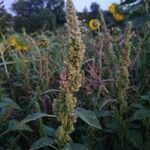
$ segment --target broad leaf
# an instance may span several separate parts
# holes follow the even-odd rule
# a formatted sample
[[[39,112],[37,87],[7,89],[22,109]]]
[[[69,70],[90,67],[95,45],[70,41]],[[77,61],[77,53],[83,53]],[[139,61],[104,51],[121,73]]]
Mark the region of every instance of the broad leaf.
[[[31,121],[34,121],[42,117],[56,117],[54,115],[50,115],[45,113],[33,113],[29,115],[20,122],[20,123],[25,124],[23,123],[27,123]]]
[[[143,109],[144,108],[141,104],[133,103],[132,103],[130,107],[133,108],[139,109]]]
[[[35,150],[46,147],[47,146],[52,146],[52,145],[54,142],[54,140],[48,137],[43,137],[41,138],[32,145],[31,146],[30,150]]]
[[[115,121],[113,121],[111,122],[106,124],[107,128],[114,130],[116,130],[120,128],[119,122]]]
[[[93,127],[100,129],[102,129],[102,127],[101,127],[97,118],[94,112],[89,110],[86,110],[82,108],[77,108],[76,111],[76,116],[80,118],[88,124]]]
[[[147,101],[150,102],[150,95],[143,95],[145,96],[141,96],[141,100],[143,101]]]
[[[78,143],[74,143],[72,144],[68,144],[62,149],[65,150],[88,150],[88,148],[84,145]]]
[[[142,109],[141,110],[137,110],[134,114],[133,116],[133,120],[142,120],[148,118],[150,118],[150,110]]]
[[[4,100],[4,101],[0,103],[0,108],[9,108],[7,107],[19,110],[23,111],[22,110],[12,99],[7,98],[5,99]]]
[[[99,119],[101,117],[105,117],[112,116],[111,112],[107,110],[103,111],[96,112],[96,115]]]
[[[127,138],[129,141],[130,142],[138,149],[141,150],[141,148],[143,144],[143,138],[141,134],[137,131],[133,130],[128,130],[126,133]]]
[[[24,124],[20,124],[20,122],[16,120],[10,120],[9,123],[8,129],[13,131],[17,130],[16,131],[20,130],[18,131],[23,131],[23,130],[27,131],[32,132],[32,130],[28,125]]]
[[[54,137],[55,135],[55,129],[44,125],[44,129],[45,129],[47,135],[51,137]]]

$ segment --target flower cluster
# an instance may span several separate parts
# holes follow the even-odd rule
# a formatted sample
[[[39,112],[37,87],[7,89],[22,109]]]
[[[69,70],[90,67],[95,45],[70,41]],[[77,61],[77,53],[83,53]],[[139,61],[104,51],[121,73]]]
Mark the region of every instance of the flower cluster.
[[[109,11],[113,16],[115,20],[119,22],[124,20],[125,16],[119,12],[117,10],[117,5],[113,3],[113,4],[110,5],[108,9],[109,9]]]
[[[40,39],[36,41],[37,46],[40,48],[44,48],[48,47],[48,41],[44,39]]]
[[[81,37],[81,33],[79,27],[79,22],[76,15],[75,8],[74,8],[72,0],[67,0],[67,25],[69,36],[68,52],[67,57],[66,57],[64,62],[65,68],[61,73],[60,78],[60,89],[61,91],[59,95],[59,98],[54,101],[54,106],[53,108],[58,120],[61,124],[61,125],[57,130],[56,135],[58,142],[60,146],[64,146],[66,143],[71,142],[71,138],[70,135],[74,130],[74,123],[76,120],[75,113],[75,109],[77,100],[75,96],[76,92],[78,92],[81,85],[82,78],[81,71],[81,65],[84,58],[85,47],[82,41]]]
[[[8,41],[8,45],[14,48],[18,51],[25,52],[29,50],[29,45],[23,41],[23,40],[16,36],[11,36],[13,37],[8,38],[7,43]]]
[[[116,84],[117,90],[117,97],[119,109],[120,113],[123,113],[124,109],[124,107],[123,103],[126,97],[127,93],[127,91],[129,83],[129,73],[128,68],[130,64],[130,59],[131,47],[130,43],[131,33],[131,24],[130,22],[127,26],[125,36],[124,42],[122,47],[124,47],[121,50],[121,54],[119,62],[119,67],[118,76]]]
[[[60,81],[59,82],[62,87],[67,88],[68,83],[67,74],[66,70],[65,69],[63,70],[62,71],[60,75]]]
[[[98,19],[91,19],[89,22],[89,28],[94,31],[98,30],[102,24],[100,23]]]

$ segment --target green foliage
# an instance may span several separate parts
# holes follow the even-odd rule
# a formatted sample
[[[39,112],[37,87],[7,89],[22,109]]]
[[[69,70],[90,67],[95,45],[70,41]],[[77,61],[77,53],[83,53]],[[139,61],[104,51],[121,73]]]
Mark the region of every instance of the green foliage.
[[[137,149],[141,150],[143,145],[143,138],[141,134],[137,131],[132,129],[131,129],[126,132],[126,136],[130,143],[131,142]]]
[[[12,99],[6,98],[2,100],[1,99],[0,105],[0,109],[9,109],[7,108],[13,109],[22,110]]]
[[[11,17],[13,17],[5,11],[3,1],[0,1],[0,33],[3,34],[5,34],[10,26],[9,23],[11,21]],[[1,38],[1,35],[0,36]]]
[[[20,124],[24,124],[30,122],[30,121],[34,121],[42,117],[55,117],[53,115],[49,115],[44,113],[34,113],[29,115],[21,121]]]
[[[54,139],[55,133],[55,129],[48,126],[43,125],[45,126],[43,127],[46,132],[47,136],[53,137]]]
[[[64,8],[65,4],[64,0],[46,0],[47,2],[47,8],[51,10],[53,13],[56,19],[57,24],[60,25],[64,24],[65,20],[66,21],[65,17],[65,13]]]
[[[51,1],[45,0],[26,0],[28,1],[23,0],[22,1],[18,1],[13,3],[12,7],[13,11],[17,14],[14,18],[14,27],[17,32],[21,32],[22,28],[25,28],[28,33],[32,33],[37,31],[40,30],[40,29],[53,31],[57,23],[57,25],[59,25],[64,23],[65,21],[64,2],[63,0],[55,0]]]
[[[56,20],[54,15],[50,10],[46,9],[42,10],[39,11],[39,12],[35,14],[36,13],[31,13],[29,17],[19,16],[15,16],[14,18],[15,22],[15,26],[14,27],[17,32],[21,32],[23,27],[24,28],[25,28],[28,33],[32,33],[37,31],[40,30],[40,29],[53,31],[55,27],[56,23]]]
[[[76,149],[81,150],[89,150],[86,148],[87,147],[83,145],[78,143],[74,143],[72,144],[68,144],[61,150],[78,150]]]
[[[18,122],[20,121],[14,120],[10,120],[9,123],[8,130],[13,131],[25,131],[32,132],[33,131],[28,125]]]
[[[92,13],[98,13],[100,7],[99,4],[98,4],[94,2],[94,3],[91,4],[91,9]]]
[[[74,117],[78,118],[76,123],[74,123],[75,130],[71,135],[71,143],[66,144],[63,150],[117,150],[149,150],[150,146],[150,79],[150,75],[149,26],[149,1],[145,0],[138,2],[135,0],[124,0],[122,3],[117,5],[117,10],[125,14],[125,20],[121,23],[115,22],[108,11],[103,11],[106,21],[106,25],[100,20],[102,24],[99,31],[90,31],[86,22],[92,18],[97,18],[102,19],[99,15],[99,6],[93,3],[90,12],[85,9],[83,13],[79,13],[81,19],[87,18],[81,25],[82,32],[82,36],[86,45],[86,53],[85,60],[82,65],[82,77],[83,75],[82,85],[79,92],[73,94],[74,97],[77,97],[77,106]],[[66,26],[62,27],[64,20],[64,0],[23,0],[13,3],[13,9],[16,14],[13,18],[14,20],[13,24],[18,32],[24,31],[21,34],[10,30],[6,35],[6,27],[13,27],[8,24],[11,18],[2,8],[0,16],[6,16],[0,20],[1,29],[0,50],[0,149],[22,150],[47,149],[61,149],[56,138],[57,128],[60,125],[53,113],[53,101],[58,98],[60,91],[59,87],[61,83],[65,83],[66,76],[61,73],[68,47],[67,43],[68,37]],[[129,72],[129,84],[122,102],[122,109],[120,112],[117,103],[117,90],[115,84],[118,77],[108,78],[108,75],[112,68],[108,69],[108,56],[107,58],[108,44],[114,50],[117,57],[117,63],[120,58],[120,51],[124,48],[123,43],[126,42],[124,34],[125,25],[128,21],[132,21],[132,28],[130,44],[131,46],[130,66],[124,70]],[[26,43],[28,47],[28,51],[18,51],[15,46],[10,44],[10,39],[15,36],[20,43]],[[118,63],[113,66],[116,70],[113,71],[118,72],[119,67]],[[31,34],[25,32],[35,32]],[[67,131],[69,125],[66,124]],[[122,73],[123,77],[126,74]],[[110,88],[111,83],[113,86]],[[126,59],[120,59],[123,61]]]
[[[44,1],[42,0],[20,0],[18,1],[13,3],[12,8],[12,9],[18,16],[22,16],[25,17],[29,16],[33,13],[37,13],[42,9],[44,8]]]
[[[30,150],[35,150],[46,147],[46,146],[50,146],[51,147],[54,142],[54,140],[48,137],[45,137],[41,138],[38,140],[33,144],[31,146]]]
[[[133,120],[142,120],[150,118],[150,110],[142,109],[141,110],[137,110],[134,115],[133,118]]]
[[[102,128],[99,123],[99,121],[98,121],[96,116],[95,113],[89,110],[86,110],[82,108],[77,108],[76,111],[76,116],[80,118],[88,124],[93,127],[100,129],[102,129]]]

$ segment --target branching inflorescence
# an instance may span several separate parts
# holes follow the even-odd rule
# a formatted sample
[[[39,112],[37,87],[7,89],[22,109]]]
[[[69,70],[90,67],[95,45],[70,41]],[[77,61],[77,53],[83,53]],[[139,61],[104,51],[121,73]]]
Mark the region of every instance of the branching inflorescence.
[[[61,126],[57,129],[56,136],[60,146],[62,146],[66,144],[71,142],[71,138],[70,135],[74,130],[74,124],[76,120],[75,114],[75,110],[77,99],[76,101],[75,93],[78,92],[81,85],[82,78],[81,71],[81,65],[84,58],[85,46],[82,41],[81,37],[81,33],[79,27],[79,22],[77,18],[74,6],[72,0],[67,0],[67,25],[69,35],[68,48],[68,52],[64,62],[65,67],[62,72],[60,76],[60,89],[61,91],[58,99],[54,101],[54,112],[57,116],[58,120],[61,124]]]
[[[123,106],[124,101],[126,98],[127,91],[129,83],[129,73],[128,68],[130,64],[130,54],[131,48],[130,44],[131,30],[131,23],[128,23],[128,24],[126,28],[125,38],[124,43],[122,47],[121,51],[120,55],[121,53],[119,64],[119,68],[120,66],[118,73],[118,77],[116,87],[117,85],[117,98],[118,102],[119,112],[122,114],[124,110],[123,109],[124,104]]]

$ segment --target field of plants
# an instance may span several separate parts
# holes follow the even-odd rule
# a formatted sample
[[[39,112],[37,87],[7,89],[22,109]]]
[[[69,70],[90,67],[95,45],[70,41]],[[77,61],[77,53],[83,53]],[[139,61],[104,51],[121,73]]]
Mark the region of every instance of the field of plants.
[[[85,9],[82,13],[77,13],[72,0],[67,0],[65,4],[63,0],[59,0],[60,6],[65,5],[64,15],[65,21],[58,15],[61,9],[45,9],[37,15],[36,9],[31,11],[35,12],[29,17],[30,13],[28,7],[32,5],[25,5],[27,2],[32,1],[34,7],[39,6],[45,0],[24,0],[19,3],[13,4],[13,10],[18,14],[14,17],[7,14],[4,9],[3,2],[0,3],[0,103],[0,150],[105,150],[150,150],[150,47],[150,0],[129,0],[121,1],[120,5],[114,3],[109,6],[108,11],[102,11],[98,4],[94,3],[91,6],[91,13]],[[27,21],[32,17],[32,22]],[[55,2],[53,6],[59,6]],[[44,25],[40,24],[44,20]],[[12,21],[8,21],[10,17]],[[57,23],[56,28],[54,23]],[[22,8],[27,7],[27,9]]]

